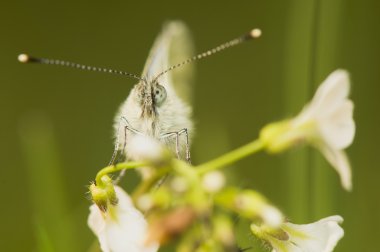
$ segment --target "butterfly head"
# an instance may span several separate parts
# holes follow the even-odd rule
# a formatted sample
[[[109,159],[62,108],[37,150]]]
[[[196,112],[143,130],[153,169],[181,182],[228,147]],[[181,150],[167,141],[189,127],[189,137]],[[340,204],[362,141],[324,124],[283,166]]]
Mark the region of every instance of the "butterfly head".
[[[136,100],[141,107],[142,117],[155,117],[157,113],[157,109],[162,106],[165,102],[167,97],[167,93],[165,87],[155,80],[151,81],[144,79],[136,85]]]

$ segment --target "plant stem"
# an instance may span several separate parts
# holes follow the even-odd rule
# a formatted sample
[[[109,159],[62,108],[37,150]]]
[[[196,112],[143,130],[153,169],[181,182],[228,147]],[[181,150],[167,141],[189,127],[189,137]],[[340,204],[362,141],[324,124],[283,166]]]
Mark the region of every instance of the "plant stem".
[[[148,163],[146,162],[127,162],[123,163],[119,163],[115,165],[108,166],[99,171],[96,176],[96,184],[98,185],[102,185],[102,181],[101,178],[106,175],[110,173],[116,172],[118,171],[130,169],[134,169],[140,167],[142,167],[148,165]]]
[[[156,182],[170,171],[170,168],[161,168],[154,176],[146,180],[141,182],[138,187],[136,188],[132,194],[132,199],[135,203],[136,202],[138,198],[149,190]]]
[[[232,163],[250,155],[261,150],[264,146],[263,142],[258,139],[256,140],[236,149],[219,157],[215,159],[200,165],[196,167],[198,174],[203,174],[220,168],[228,165]]]

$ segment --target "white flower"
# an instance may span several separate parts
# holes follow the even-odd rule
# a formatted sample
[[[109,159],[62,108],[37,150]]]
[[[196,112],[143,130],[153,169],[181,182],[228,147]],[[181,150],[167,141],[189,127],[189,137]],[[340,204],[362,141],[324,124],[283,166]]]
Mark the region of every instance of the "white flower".
[[[212,171],[205,174],[202,179],[202,185],[205,190],[210,193],[215,193],[221,190],[225,184],[225,181],[226,179],[223,173],[219,171]]]
[[[115,186],[115,190],[118,201],[117,205],[114,206],[110,205],[105,213],[101,212],[98,207],[94,204],[90,207],[90,214],[88,220],[88,224],[99,240],[102,251],[107,252],[154,252],[158,250],[158,244],[149,245],[145,245],[145,241],[147,232],[147,223],[144,217],[134,206],[129,196],[119,187]]]
[[[171,153],[168,150],[163,144],[156,139],[145,135],[135,135],[130,138],[130,142],[127,146],[127,152],[130,159],[137,161],[144,161],[149,162],[149,165],[140,168],[137,170],[141,173],[143,180],[149,179],[154,173],[156,167],[161,167],[167,165],[172,157]]]
[[[159,163],[163,161],[166,157],[165,149],[161,143],[160,143],[155,139],[154,138],[143,135],[134,135],[130,140],[130,142],[128,146],[127,145],[128,149],[129,156],[131,156],[133,160],[148,161],[154,163]]]
[[[282,222],[284,218],[282,213],[276,208],[270,205],[266,205],[268,206],[263,207],[261,215],[263,220],[265,224],[271,227],[278,227]]]
[[[352,190],[351,173],[351,169],[347,157],[343,150],[348,147],[352,143],[355,133],[355,124],[353,118],[353,103],[348,97],[350,86],[348,73],[343,70],[336,70],[328,76],[326,80],[319,87],[311,102],[302,110],[300,114],[293,119],[278,123],[271,124],[264,128],[261,133],[261,138],[265,143],[269,151],[276,152],[281,151],[293,145],[298,142],[306,141],[320,150],[327,160],[336,170],[340,176],[343,187],[347,190]]]
[[[280,229],[276,230],[272,229],[268,229],[262,226],[260,227],[253,224],[250,226],[253,233],[270,244],[274,252],[328,252],[333,251],[338,241],[343,237],[344,233],[343,229],[338,225],[343,222],[343,218],[339,216],[331,216],[310,224],[298,225],[287,222],[282,224]]]
[[[284,222],[284,217],[280,210],[269,204],[266,198],[261,194],[256,191],[247,189],[242,190],[235,188],[228,188],[215,195],[215,200],[217,204],[231,210],[236,213],[243,217],[254,221],[259,220],[263,222],[267,226],[273,228],[277,228]]]
[[[347,98],[349,93],[350,86],[348,73],[343,70],[336,70],[321,84],[310,104],[293,121],[296,127],[309,121],[315,121],[317,128],[315,145],[323,154],[330,163],[337,171],[341,178],[341,183],[346,190],[351,190],[352,186],[351,179],[351,171],[349,163],[345,154],[342,150],[348,147],[353,141],[355,133],[355,124],[353,120],[353,102]]]

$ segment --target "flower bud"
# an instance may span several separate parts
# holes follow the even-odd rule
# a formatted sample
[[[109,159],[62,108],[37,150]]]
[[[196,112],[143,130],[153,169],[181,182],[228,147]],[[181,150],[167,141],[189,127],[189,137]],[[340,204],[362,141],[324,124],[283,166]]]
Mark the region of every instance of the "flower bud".
[[[220,191],[223,187],[225,184],[225,177],[223,173],[219,171],[213,171],[207,173],[203,176],[202,183],[203,187],[206,191],[210,193],[214,193]]]
[[[241,191],[235,188],[231,188],[221,193],[216,197],[216,201],[223,206],[236,212],[246,218],[253,220],[259,219],[263,222],[269,226],[276,227],[280,225],[283,221],[283,216],[281,212],[276,208],[268,203],[266,199],[259,193],[252,190],[243,190]]]
[[[108,202],[107,191],[104,189],[100,188],[93,183],[92,183],[89,188],[91,195],[92,200],[98,207],[102,212],[106,212],[108,206]]]
[[[118,203],[118,199],[116,195],[114,185],[112,179],[108,176],[106,175],[101,178],[102,181],[107,194],[107,197],[109,201],[112,205],[116,205]]]
[[[173,190],[174,191],[178,193],[183,193],[187,191],[188,187],[188,182],[184,177],[180,177],[178,176],[176,177],[175,177],[171,180],[170,185]]]
[[[89,188],[91,195],[92,200],[99,208],[102,212],[106,212],[109,206],[109,204],[114,205],[118,204],[118,199],[115,192],[114,186],[112,180],[109,176],[106,175],[101,178],[101,184],[97,185],[93,182],[89,187]]]

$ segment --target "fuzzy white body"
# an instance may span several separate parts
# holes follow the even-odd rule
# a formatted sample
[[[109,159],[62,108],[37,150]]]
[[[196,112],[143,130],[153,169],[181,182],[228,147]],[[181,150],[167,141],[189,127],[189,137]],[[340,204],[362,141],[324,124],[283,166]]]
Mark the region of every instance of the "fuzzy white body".
[[[119,150],[123,149],[125,144],[125,156],[133,161],[134,157],[128,154],[134,151],[130,152],[128,142],[137,134],[128,129],[124,129],[125,124],[123,118],[127,120],[129,124],[128,126],[142,134],[152,137],[162,142],[175,153],[176,149],[176,140],[175,135],[167,137],[163,137],[164,134],[174,132],[178,132],[184,129],[188,130],[190,141],[193,130],[193,124],[191,118],[191,107],[184,103],[175,93],[176,92],[163,84],[167,92],[167,98],[164,104],[156,109],[156,117],[146,117],[142,116],[143,112],[141,105],[135,99],[137,96],[135,87],[131,92],[127,99],[121,106],[115,119],[115,133],[118,134],[119,142]],[[186,146],[186,135],[182,133],[179,137],[179,146],[180,156],[184,158]],[[121,126],[120,124],[120,120],[122,120]]]

